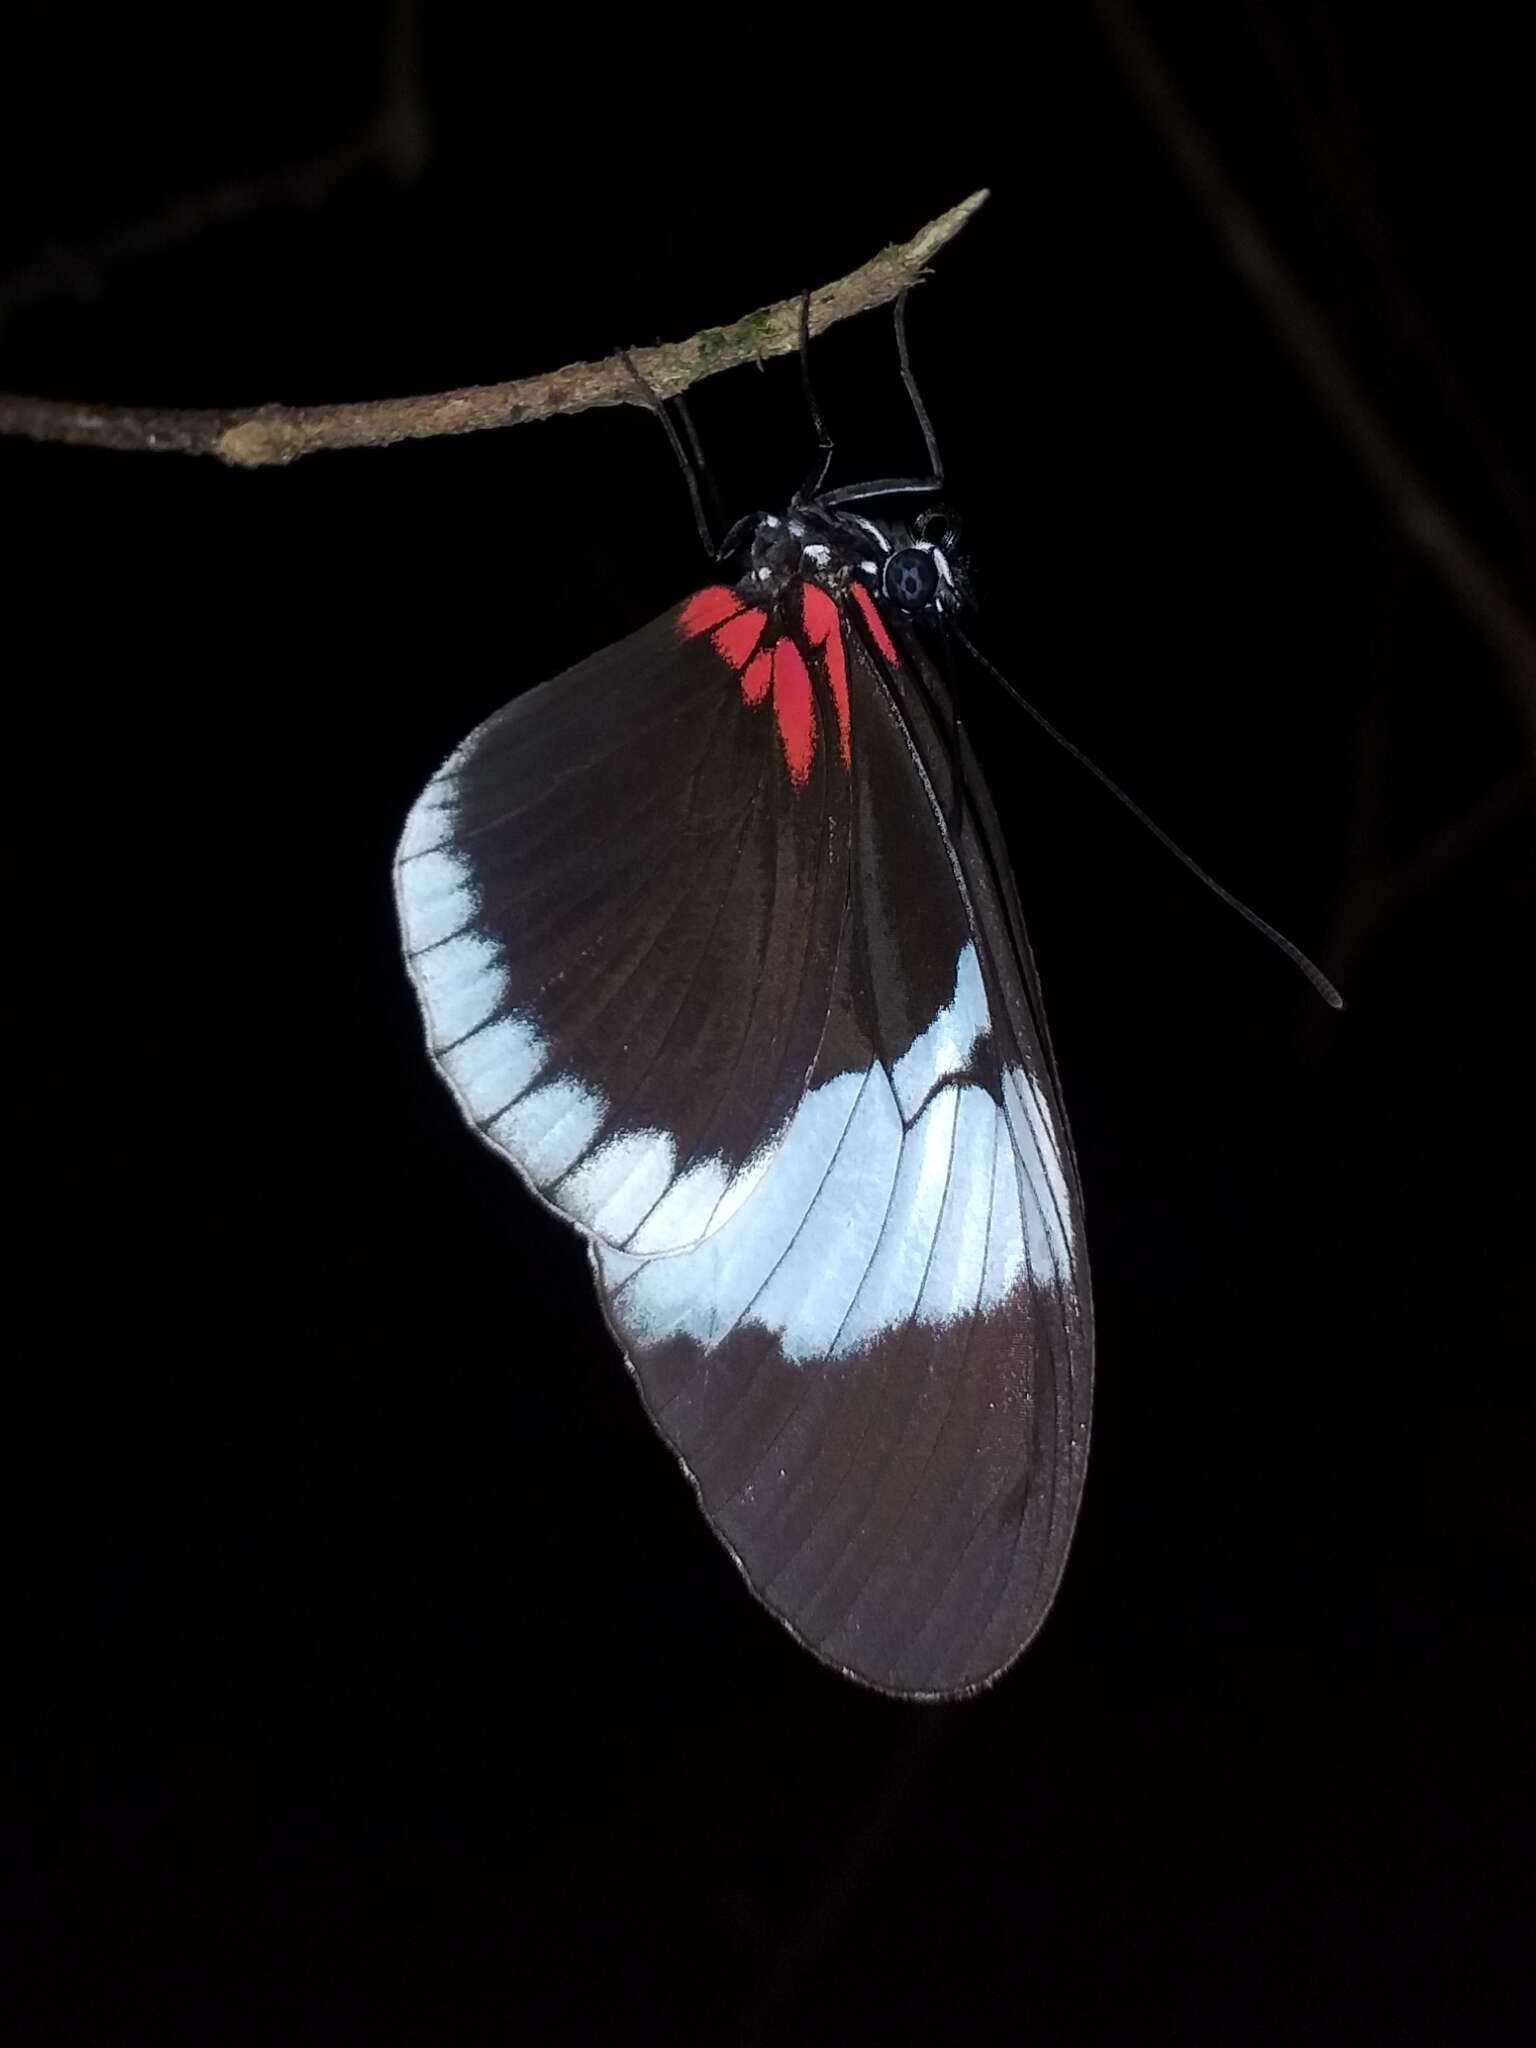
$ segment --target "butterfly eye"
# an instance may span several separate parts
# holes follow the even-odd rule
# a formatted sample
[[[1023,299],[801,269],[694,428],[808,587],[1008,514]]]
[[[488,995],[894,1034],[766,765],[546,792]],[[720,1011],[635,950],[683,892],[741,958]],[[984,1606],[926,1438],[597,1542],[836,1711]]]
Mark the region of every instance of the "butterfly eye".
[[[925,548],[903,548],[892,553],[885,562],[883,574],[883,590],[886,597],[904,610],[915,612],[925,610],[933,603],[939,588],[939,574],[933,551]]]

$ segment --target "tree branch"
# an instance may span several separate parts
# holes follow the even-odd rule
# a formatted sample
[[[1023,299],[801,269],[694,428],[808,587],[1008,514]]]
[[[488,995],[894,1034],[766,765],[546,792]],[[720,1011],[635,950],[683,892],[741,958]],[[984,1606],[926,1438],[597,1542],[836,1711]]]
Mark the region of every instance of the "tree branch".
[[[121,450],[208,454],[237,467],[281,466],[318,450],[369,447],[506,426],[596,407],[644,403],[626,361],[617,355],[597,363],[577,363],[536,377],[415,397],[293,407],[280,405],[202,410],[93,405],[75,401],[0,394],[0,432],[41,440]],[[707,329],[685,341],[632,350],[629,355],[652,393],[668,398],[717,373],[798,348],[799,296],[758,310],[726,327]],[[922,278],[928,261],[964,227],[988,196],[983,189],[936,219],[906,243],[891,245],[851,274],[810,294],[811,334],[887,302]]]

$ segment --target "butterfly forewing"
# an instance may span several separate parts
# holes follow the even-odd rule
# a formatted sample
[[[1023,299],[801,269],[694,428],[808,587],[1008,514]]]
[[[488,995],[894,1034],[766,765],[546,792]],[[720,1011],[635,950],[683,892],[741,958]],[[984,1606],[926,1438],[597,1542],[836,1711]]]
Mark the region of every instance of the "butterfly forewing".
[[[448,763],[411,816],[397,869],[402,921],[436,1059],[480,1129],[588,1235],[602,1302],[657,1427],[683,1460],[709,1518],[759,1596],[815,1653],[864,1682],[909,1695],[952,1696],[985,1683],[1016,1657],[1044,1617],[1064,1561],[1086,1458],[1091,1337],[1076,1176],[1008,865],[975,763],[948,731],[942,690],[917,641],[857,586],[830,597],[813,574],[777,593],[774,606],[713,590],[490,720]]]
[[[776,752],[707,636],[684,637],[677,611],[506,707],[468,738],[429,785],[408,820],[396,866],[398,911],[434,1057],[468,1117],[553,1206],[605,1241],[667,1251],[706,1234],[740,1169],[787,1120],[818,1051],[844,919],[848,849],[848,790],[821,746],[792,805],[782,801]]]

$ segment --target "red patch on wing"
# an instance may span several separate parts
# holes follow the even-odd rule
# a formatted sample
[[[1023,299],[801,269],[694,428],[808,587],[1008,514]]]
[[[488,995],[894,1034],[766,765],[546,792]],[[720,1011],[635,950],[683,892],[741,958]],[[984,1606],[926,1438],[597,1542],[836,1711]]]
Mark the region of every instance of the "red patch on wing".
[[[766,640],[768,614],[725,586],[711,586],[688,600],[678,615],[679,636],[688,640],[709,632],[715,651],[737,678],[746,705],[759,706],[772,691],[775,721],[791,780],[798,788],[806,783],[815,753],[817,718],[813,680],[796,640],[786,636]],[[850,759],[850,707],[846,652],[841,615],[836,601],[818,585],[807,581],[801,583],[801,621],[807,644],[820,653],[835,706],[841,757],[846,767]],[[865,593],[854,585],[855,594],[863,600],[877,643],[894,663],[898,656]]]
[[[900,666],[900,656],[882,620],[871,596],[864,586],[856,581],[851,581],[849,587],[857,603],[878,649],[886,661],[893,667]]]
[[[717,626],[743,610],[743,601],[735,591],[725,586],[713,586],[699,592],[685,604],[679,617],[679,632],[684,639],[690,639]]]
[[[777,642],[773,651],[774,712],[792,782],[798,786],[807,781],[815,745],[815,717],[811,679],[803,659],[793,641],[783,638]]]
[[[766,615],[762,610],[752,609],[739,612],[716,630],[713,637],[716,649],[732,668],[740,672],[744,670],[756,649],[766,623]]]
[[[833,695],[838,724],[841,756],[845,767],[850,764],[850,716],[846,656],[839,608],[828,592],[808,582],[802,585],[802,614],[805,633],[810,644],[821,649]]]
[[[764,650],[753,658],[741,675],[741,683],[744,699],[750,705],[754,706],[762,702],[768,691],[772,677],[773,659],[772,650]]]

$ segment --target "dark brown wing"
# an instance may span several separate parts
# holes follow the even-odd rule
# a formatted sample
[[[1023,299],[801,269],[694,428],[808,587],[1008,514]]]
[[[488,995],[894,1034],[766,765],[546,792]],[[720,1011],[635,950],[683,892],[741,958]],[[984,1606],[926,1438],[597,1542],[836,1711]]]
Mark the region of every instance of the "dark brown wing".
[[[1091,1317],[1077,1178],[1013,884],[992,807],[971,758],[958,837],[950,835],[949,758],[937,680],[913,643],[889,664],[866,633],[848,632],[853,860],[817,1060],[787,1127],[734,1177],[723,1219],[699,1245],[656,1258],[594,1244],[593,1263],[609,1316],[657,1426],[685,1464],[706,1513],[759,1597],[814,1652],[861,1681],[904,1695],[951,1698],[989,1682],[1021,1652],[1047,1612],[1064,1564],[1085,1470],[1091,1389]]]
[[[848,786],[832,732],[817,732],[807,775],[791,787],[770,704],[750,702],[709,635],[689,632],[682,607],[504,708],[469,737],[432,780],[409,816],[396,859],[396,893],[409,970],[419,993],[431,1052],[466,1116],[552,1206],[607,1243],[658,1252],[693,1243],[718,1224],[742,1169],[787,1125],[820,1049],[845,920],[850,826]]]

